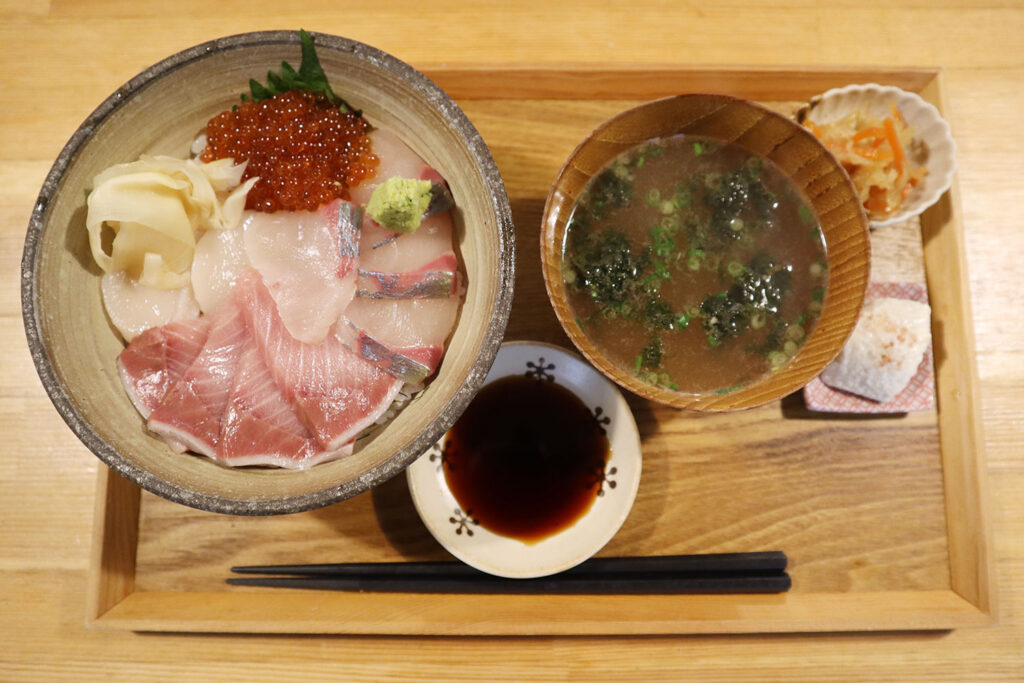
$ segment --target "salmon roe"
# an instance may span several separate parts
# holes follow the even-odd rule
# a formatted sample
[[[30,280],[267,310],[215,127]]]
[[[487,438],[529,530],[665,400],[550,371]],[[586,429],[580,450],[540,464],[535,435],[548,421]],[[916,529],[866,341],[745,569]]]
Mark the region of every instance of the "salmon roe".
[[[209,121],[206,128],[207,144],[200,158],[205,162],[231,157],[235,163],[249,162],[242,179],[260,177],[247,196],[246,208],[263,212],[312,210],[337,198],[348,199],[348,189],[373,175],[380,160],[372,154],[371,142],[367,135],[371,127],[361,115],[343,113],[323,96],[307,91],[290,91],[260,102],[246,101],[233,110],[223,112]]]

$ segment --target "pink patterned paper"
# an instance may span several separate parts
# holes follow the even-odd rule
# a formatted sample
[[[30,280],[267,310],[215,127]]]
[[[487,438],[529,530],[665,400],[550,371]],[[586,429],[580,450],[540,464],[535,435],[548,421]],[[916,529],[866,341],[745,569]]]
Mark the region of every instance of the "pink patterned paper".
[[[812,411],[843,413],[901,413],[927,410],[932,407],[934,400],[934,374],[932,345],[929,343],[917,372],[903,391],[891,400],[881,403],[830,387],[816,377],[804,387],[803,394],[806,407]],[[923,285],[915,283],[870,283],[866,293],[865,303],[878,298],[899,298],[928,303],[927,292]]]

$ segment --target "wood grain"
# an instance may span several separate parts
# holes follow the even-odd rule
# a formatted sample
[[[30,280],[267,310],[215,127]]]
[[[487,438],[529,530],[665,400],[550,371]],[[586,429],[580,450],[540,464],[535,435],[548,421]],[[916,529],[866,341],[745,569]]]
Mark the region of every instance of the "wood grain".
[[[682,412],[629,396],[643,442],[645,470],[634,511],[602,555],[724,552],[783,547],[790,556],[796,603],[781,606],[771,619],[746,624],[748,630],[852,628],[855,622],[825,616],[838,607],[824,602],[819,619],[805,620],[815,596],[864,596],[865,604],[882,605],[891,599],[919,605],[909,594],[922,591],[959,605],[951,590],[938,418],[935,411],[878,419],[837,419],[806,412],[798,395],[756,410],[724,415],[705,415]],[[302,562],[424,560],[446,558],[418,519],[401,476],[367,494],[332,507],[273,520],[225,518],[185,508],[144,493],[141,502],[135,595],[111,611],[98,625],[154,629],[185,628],[187,610],[177,611],[168,604],[173,593],[195,601],[192,628],[246,630],[268,627],[257,615],[262,595],[239,622],[195,615],[201,605],[225,605],[228,613],[239,616],[250,604],[222,582],[234,564]],[[547,185],[563,161],[557,150],[571,149],[594,125],[622,108],[619,100],[468,100],[462,104],[488,141],[508,184],[517,230],[516,298],[506,338],[539,339],[569,345],[547,302],[539,258],[522,258],[539,250],[540,210]],[[584,606],[606,598],[569,600],[571,618],[557,621],[531,619],[534,601],[496,602],[493,608],[506,616],[473,626],[478,596],[447,596],[444,616],[413,607],[431,604],[429,596],[416,596],[407,610],[389,612],[388,602],[374,603],[359,596],[336,597],[340,610],[358,609],[362,619],[331,625],[295,604],[296,617],[277,629],[356,632],[467,633],[622,633],[711,630],[714,620],[724,632],[744,630],[718,610],[746,609],[746,601],[710,609],[699,620],[677,619],[673,627],[640,606],[635,613],[608,603],[602,624],[588,623]],[[895,280],[924,281],[923,253],[918,220],[876,232],[875,272]],[[524,117],[551,121],[536,138],[518,135]],[[910,627],[922,614],[896,619],[880,607],[877,622]],[[791,115],[799,102],[770,102],[773,109]],[[666,614],[687,611],[685,597],[675,610],[661,599]],[[838,613],[862,612],[855,601],[844,604]]]
[[[288,6],[256,0],[218,5],[191,0],[177,4],[182,14],[169,18],[148,0],[103,1],[21,0],[0,5],[4,82],[12,94],[0,115],[1,302],[4,381],[0,385],[0,495],[0,641],[0,678],[7,680],[254,680],[525,680],[867,680],[1018,680],[1024,663],[1024,427],[1024,319],[1007,313],[1024,250],[1019,218],[1019,151],[1024,145],[1018,114],[1023,109],[1024,7],[1001,0],[837,0],[825,4],[812,0],[703,3],[549,3],[386,2],[345,6],[322,0]],[[30,210],[45,172],[69,135],[101,98],[147,65],[191,44],[240,31],[301,26],[353,37],[385,48],[421,68],[467,64],[543,63],[716,65],[852,65],[890,67],[944,66],[949,106],[944,112],[958,141],[964,236],[993,516],[993,548],[999,588],[998,627],[951,632],[781,636],[479,639],[160,636],[88,630],[84,618],[97,462],[61,422],[34,377],[20,328],[16,267]],[[523,317],[523,335],[547,328],[542,312],[536,327]],[[564,159],[572,147],[539,153]],[[540,208],[525,203],[520,215],[539,215]],[[504,162],[503,173],[531,182]],[[60,93],[60,106],[41,106]],[[487,125],[471,115],[487,140]]]

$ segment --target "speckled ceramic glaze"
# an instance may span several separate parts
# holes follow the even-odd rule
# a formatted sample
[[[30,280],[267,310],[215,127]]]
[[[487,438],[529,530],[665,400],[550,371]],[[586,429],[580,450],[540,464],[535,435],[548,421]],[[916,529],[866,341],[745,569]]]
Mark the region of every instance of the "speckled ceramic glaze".
[[[202,457],[173,454],[162,441],[148,433],[122,388],[114,362],[123,344],[108,322],[101,304],[98,267],[92,264],[85,227],[85,196],[94,175],[106,167],[156,153],[187,157],[189,145],[211,116],[235,104],[251,78],[261,79],[284,60],[297,64],[300,58],[298,32],[274,31],[237,35],[201,44],[168,58],[141,73],[104,101],[75,132],[48,174],[31,217],[22,262],[22,298],[25,327],[33,360],[52,402],[76,435],[107,465],[149,491],[185,505],[223,513],[256,515],[290,513],[319,507],[351,497],[399,473],[449,428],[482,384],[501,343],[512,300],[514,245],[511,215],[501,177],[480,135],[456,104],[430,80],[400,60],[374,48],[345,38],[313,33],[320,58],[333,88],[376,124],[394,131],[448,180],[457,205],[453,214],[457,243],[468,289],[446,356],[428,388],[383,429],[358,443],[353,456],[302,471],[255,468],[228,469]]]
[[[754,103],[724,95],[690,94],[653,101],[622,113],[600,125],[571,154],[550,191],[543,214],[540,246],[545,285],[558,319],[573,343],[597,368],[620,385],[641,396],[675,407],[707,411],[739,410],[764,404],[796,391],[814,377],[838,354],[856,324],[869,276],[870,248],[867,219],[850,179],[829,151],[808,131],[795,122]],[[753,155],[770,159],[806,195],[824,233],[829,277],[823,309],[814,331],[787,365],[752,384],[720,392],[688,394],[648,384],[613,364],[586,336],[571,309],[563,277],[563,247],[571,209],[591,177],[622,152],[649,139],[687,133],[733,143]]]

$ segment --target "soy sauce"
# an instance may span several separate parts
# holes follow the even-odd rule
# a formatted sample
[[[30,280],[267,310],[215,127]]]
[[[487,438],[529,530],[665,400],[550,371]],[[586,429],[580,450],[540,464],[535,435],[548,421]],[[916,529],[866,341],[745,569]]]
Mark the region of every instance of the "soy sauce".
[[[525,376],[511,376],[494,381],[482,389],[448,434],[442,461],[448,486],[465,513],[491,532],[530,543],[537,542],[567,528],[588,512],[600,490],[611,449],[605,433],[588,407],[568,389],[552,382]]]

